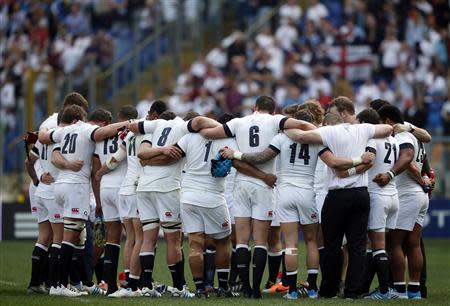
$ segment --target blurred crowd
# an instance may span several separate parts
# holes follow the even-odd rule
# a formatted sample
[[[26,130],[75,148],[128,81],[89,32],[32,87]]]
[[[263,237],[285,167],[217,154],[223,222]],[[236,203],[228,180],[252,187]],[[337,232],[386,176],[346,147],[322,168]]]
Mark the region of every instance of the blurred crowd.
[[[382,98],[399,107],[407,119],[417,125],[427,127],[431,133],[450,135],[450,107],[449,92],[450,76],[449,3],[445,0],[394,0],[386,1],[368,0],[321,1],[311,0],[304,10],[296,0],[287,0],[280,8],[275,22],[269,22],[256,35],[249,37],[238,31],[223,40],[221,44],[193,63],[188,70],[178,76],[169,104],[174,111],[182,114],[192,110],[213,115],[224,111],[244,115],[249,113],[256,97],[263,94],[274,96],[280,109],[291,104],[302,103],[310,98],[318,99],[324,106],[336,95],[344,95],[354,98],[357,110],[365,108],[371,99]],[[332,56],[331,50],[350,50],[355,46],[365,46],[369,74],[355,79],[348,73],[344,76]],[[238,11],[242,12],[236,22],[236,29],[258,21],[258,11],[253,6],[257,1],[237,1]],[[278,1],[261,1],[267,9],[275,6]],[[356,64],[351,73],[359,72]]]

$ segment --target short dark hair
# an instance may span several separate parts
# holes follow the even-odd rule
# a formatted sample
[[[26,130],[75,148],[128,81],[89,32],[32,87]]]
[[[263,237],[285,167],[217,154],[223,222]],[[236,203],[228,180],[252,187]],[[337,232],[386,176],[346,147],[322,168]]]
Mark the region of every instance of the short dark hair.
[[[356,117],[359,121],[361,123],[367,123],[374,124],[378,124],[380,120],[380,117],[378,113],[374,109],[370,108],[366,109],[365,109],[359,113],[358,114]]]
[[[322,121],[323,126],[328,126],[340,124],[344,122],[341,116],[332,113],[328,113],[324,116],[323,123]]]
[[[69,105],[62,110],[60,118],[60,123],[66,124],[70,124],[74,121],[84,120],[86,116],[86,113],[83,108],[77,105]]]
[[[351,115],[354,115],[355,113],[355,109],[354,104],[348,97],[342,96],[338,96],[332,100],[329,106],[329,108],[334,107],[336,107],[339,113],[343,113],[341,112],[346,111]]]
[[[217,121],[222,124],[224,124],[231,120],[235,118],[233,114],[227,113],[222,114],[220,117],[219,117]]]
[[[148,113],[156,112],[159,116],[167,110],[167,106],[165,102],[161,100],[157,100],[153,102]]]
[[[176,114],[174,112],[170,111],[165,111],[159,115],[159,119],[168,120],[172,120],[176,118]]]
[[[306,109],[303,109],[298,111],[294,114],[294,118],[298,120],[302,120],[305,121],[310,122],[310,123],[314,121],[314,117],[310,111]]]
[[[399,123],[403,124],[404,123],[403,116],[400,110],[400,109],[395,106],[391,105],[385,105],[378,110],[378,113],[382,121],[389,119],[395,123]]]
[[[377,111],[382,107],[386,105],[390,105],[391,104],[387,101],[382,99],[375,99],[370,102],[369,106],[376,111]]]
[[[191,111],[187,113],[186,114],[183,118],[184,121],[188,121],[196,117],[200,116],[199,112]]]
[[[260,111],[266,111],[270,113],[273,113],[275,110],[276,104],[273,98],[269,96],[261,96],[256,100],[255,105],[256,109]]]
[[[118,117],[121,120],[126,120],[135,119],[138,117],[138,113],[136,108],[134,106],[130,105],[125,105],[119,110]]]
[[[111,112],[101,108],[95,110],[89,115],[88,120],[88,121],[97,122],[106,122],[106,124],[107,124],[111,123],[112,119],[112,115]]]
[[[71,92],[65,96],[63,103],[63,109],[71,105],[77,105],[84,109],[85,112],[89,111],[88,110],[88,103],[87,101],[80,93],[76,92]]]

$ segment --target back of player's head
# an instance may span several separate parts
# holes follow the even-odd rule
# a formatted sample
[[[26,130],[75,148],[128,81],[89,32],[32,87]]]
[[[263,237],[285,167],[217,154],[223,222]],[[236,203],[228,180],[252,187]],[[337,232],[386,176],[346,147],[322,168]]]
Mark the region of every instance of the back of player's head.
[[[324,114],[324,111],[319,102],[315,100],[307,100],[305,103],[298,106],[297,110],[302,110],[304,109],[309,111],[313,117],[313,121],[311,122],[314,122],[318,124],[322,123]]]
[[[69,105],[62,110],[60,118],[60,123],[63,124],[72,124],[73,122],[80,121],[84,121],[86,117],[86,113],[83,108],[77,105]]]
[[[188,121],[196,117],[200,116],[200,114],[194,111],[191,111],[187,113],[183,118],[184,121]]]
[[[310,111],[305,109],[303,109],[298,111],[294,114],[294,118],[298,120],[301,120],[306,121],[310,123],[314,121],[314,117]]]
[[[261,96],[256,100],[255,105],[255,110],[263,112],[272,113],[274,113],[276,105],[276,104],[273,98],[269,96]]]
[[[370,102],[369,106],[376,111],[377,111],[382,107],[386,105],[390,105],[391,104],[387,101],[382,99],[375,99]]]
[[[151,113],[155,113],[158,115],[160,115],[167,110],[167,106],[165,102],[161,100],[157,100],[153,102],[148,113],[151,114]]]
[[[342,96],[338,96],[332,100],[329,106],[329,109],[333,107],[337,107],[336,108],[339,113],[343,113],[345,111],[350,115],[354,115],[355,113],[355,109],[354,104],[348,97]]]
[[[327,126],[336,125],[344,123],[342,117],[336,114],[331,113],[327,113],[324,117],[323,122],[322,121],[323,126]]]
[[[382,122],[386,122],[386,119],[388,119],[394,123],[404,123],[403,116],[400,110],[396,107],[392,105],[385,105],[378,110],[378,113]]]
[[[234,119],[234,115],[233,115],[229,113],[225,113],[223,114],[219,117],[217,121],[222,124],[224,124],[233,119]]]
[[[360,123],[367,123],[374,124],[378,124],[380,120],[380,116],[379,115],[374,109],[370,108],[366,109],[365,109],[359,113],[358,114],[356,117]]]
[[[123,121],[133,119],[137,119],[138,115],[138,113],[135,107],[131,105],[124,105],[119,111],[118,115],[118,119],[119,121]]]
[[[159,115],[159,119],[168,120],[172,120],[176,118],[176,114],[174,112],[170,111],[165,111]]]
[[[292,104],[294,105],[285,106],[287,107],[283,108],[282,113],[287,116],[292,117],[293,117],[296,112],[297,112],[299,105],[300,104]]]
[[[84,109],[85,112],[89,111],[88,110],[88,103],[87,101],[80,93],[76,92],[71,92],[65,96],[63,103],[63,109],[71,105],[77,105]]]
[[[94,110],[89,116],[87,121],[99,123],[104,123],[105,125],[110,124],[112,120],[112,113],[102,108]]]

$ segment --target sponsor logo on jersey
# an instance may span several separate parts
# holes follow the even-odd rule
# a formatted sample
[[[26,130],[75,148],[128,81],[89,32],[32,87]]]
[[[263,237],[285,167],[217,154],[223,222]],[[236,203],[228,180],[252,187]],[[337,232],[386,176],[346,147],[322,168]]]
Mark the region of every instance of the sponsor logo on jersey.
[[[168,211],[166,211],[165,214],[166,217],[172,217],[172,212]]]
[[[37,207],[34,206],[31,208],[32,212],[37,212],[38,208],[37,210]]]
[[[71,210],[73,214],[79,214],[79,208],[72,208]]]

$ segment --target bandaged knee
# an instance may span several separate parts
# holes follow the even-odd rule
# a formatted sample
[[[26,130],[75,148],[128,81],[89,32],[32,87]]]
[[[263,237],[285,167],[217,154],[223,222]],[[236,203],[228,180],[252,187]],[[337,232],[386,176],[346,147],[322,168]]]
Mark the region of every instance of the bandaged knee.
[[[152,220],[148,220],[142,223],[142,225],[143,231],[147,231],[155,229],[159,227],[159,221],[158,219],[154,219]]]
[[[164,232],[167,233],[173,233],[181,230],[181,222],[166,222],[160,225],[162,226]]]
[[[85,243],[87,239],[87,232],[85,227],[81,232],[80,234],[79,243],[78,245],[83,247],[84,248]]]
[[[286,248],[285,251],[285,255],[292,256],[297,256],[298,254],[298,249],[296,248]]]

